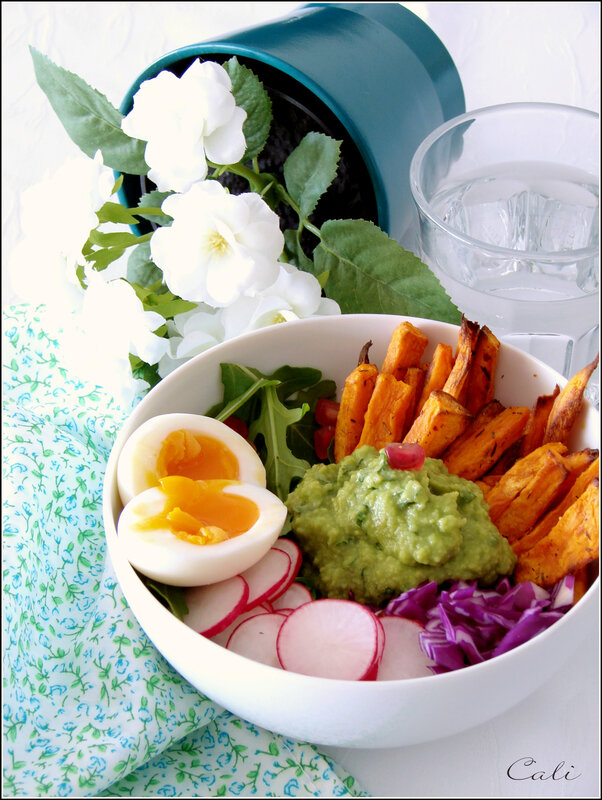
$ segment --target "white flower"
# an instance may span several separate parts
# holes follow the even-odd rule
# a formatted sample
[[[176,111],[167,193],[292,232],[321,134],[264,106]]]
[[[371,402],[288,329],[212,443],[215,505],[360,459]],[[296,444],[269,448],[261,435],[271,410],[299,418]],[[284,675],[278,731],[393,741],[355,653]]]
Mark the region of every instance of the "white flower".
[[[224,338],[228,339],[246,332],[282,322],[314,316],[340,314],[340,308],[336,302],[327,298],[322,298],[320,284],[312,274],[298,270],[294,265],[279,263],[279,276],[274,284],[262,292],[251,297],[246,296],[219,312],[224,331]]]
[[[242,129],[247,113],[235,104],[230,77],[225,69],[217,63],[196,61],[179,78],[169,71],[162,71],[157,76],[142,83],[134,97],[132,110],[122,120],[121,129],[130,136],[146,141],[145,159],[150,168],[148,175],[160,191],[173,190],[179,192],[186,191],[194,182],[205,179],[207,172],[207,160],[220,165],[234,164],[241,160],[247,147]]]
[[[58,319],[82,305],[83,292],[76,275],[77,266],[85,264],[82,249],[91,232],[98,224],[96,213],[111,195],[114,182],[113,171],[103,165],[101,154],[98,150],[94,159],[78,156],[66,162],[52,175],[25,190],[21,197],[21,222],[22,238],[13,251],[9,260],[8,268],[13,289],[22,300],[34,304],[46,304],[49,312]]]
[[[173,293],[189,301],[206,303],[214,307],[228,306],[243,295],[261,291],[274,282],[278,274],[277,260],[284,246],[284,238],[279,226],[279,218],[257,193],[231,194],[215,180],[207,180],[193,185],[187,192],[169,195],[163,202],[162,210],[174,218],[171,226],[159,228],[153,235],[151,241],[151,252],[154,263],[163,271],[165,283]]]
[[[61,342],[66,361],[77,376],[102,386],[121,401],[130,402],[135,393],[143,388],[148,388],[146,382],[133,379],[129,359],[130,353],[149,364],[156,364],[167,351],[169,346],[167,340],[152,333],[164,323],[163,317],[156,312],[145,311],[141,302],[130,285],[122,279],[105,281],[102,274],[88,269],[85,276],[88,286],[84,296],[81,313],[73,317],[71,324],[66,326],[61,338]]]
[[[158,363],[158,371],[161,379],[194,356],[223,341],[224,332],[223,327],[214,309],[208,306],[200,305],[195,309],[177,315],[167,323],[169,339],[169,349]]]

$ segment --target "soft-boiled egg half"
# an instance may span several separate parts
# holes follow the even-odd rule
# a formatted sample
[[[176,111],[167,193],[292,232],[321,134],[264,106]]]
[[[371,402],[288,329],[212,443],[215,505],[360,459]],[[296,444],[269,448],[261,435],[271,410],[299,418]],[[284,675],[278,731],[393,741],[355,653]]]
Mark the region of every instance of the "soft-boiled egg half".
[[[166,584],[176,586],[197,586],[225,580],[251,567],[266,553],[280,534],[287,515],[286,506],[278,497],[263,487],[226,479],[195,480],[181,475],[161,478],[159,486],[144,490],[127,503],[120,515],[117,528],[118,538],[128,560],[143,575]]]
[[[158,486],[161,478],[176,475],[194,479],[221,479],[234,480],[266,487],[265,467],[251,444],[238,433],[222,422],[210,417],[187,413],[170,413],[156,416],[145,421],[132,433],[125,443],[120,454],[117,467],[118,488],[122,503],[126,505],[134,497],[149,488]]]

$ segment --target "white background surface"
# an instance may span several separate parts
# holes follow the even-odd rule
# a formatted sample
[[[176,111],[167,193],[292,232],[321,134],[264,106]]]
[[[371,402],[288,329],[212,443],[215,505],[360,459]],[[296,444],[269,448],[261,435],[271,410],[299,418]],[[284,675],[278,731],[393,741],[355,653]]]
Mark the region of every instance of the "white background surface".
[[[302,3],[262,2],[150,2],[2,2],[2,197],[3,263],[19,236],[19,193],[77,152],[35,82],[28,45],[33,45],[63,67],[80,75],[118,106],[133,80],[154,60],[173,49],[282,16]],[[423,745],[384,751],[325,748],[376,797],[599,797],[599,635],[595,631],[559,670],[556,676],[522,704],[498,718],[461,735]],[[405,3],[429,23],[449,50],[462,77],[468,109],[510,101],[544,101],[572,104],[599,111],[600,65],[600,4],[596,2],[519,3],[491,2]],[[512,781],[505,772],[514,761],[526,758],[534,759],[533,769],[521,771],[524,776],[540,771],[540,778]],[[3,304],[14,300],[3,274]]]

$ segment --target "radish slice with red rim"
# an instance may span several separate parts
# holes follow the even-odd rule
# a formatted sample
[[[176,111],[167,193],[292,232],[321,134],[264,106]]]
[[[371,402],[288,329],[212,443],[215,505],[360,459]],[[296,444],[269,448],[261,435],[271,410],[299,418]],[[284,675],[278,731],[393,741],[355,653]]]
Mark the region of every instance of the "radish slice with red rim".
[[[247,606],[249,595],[249,587],[246,581],[240,576],[233,577],[213,584],[187,588],[184,593],[184,599],[188,609],[187,613],[183,618],[184,623],[199,633],[208,637],[212,637],[225,629]]]
[[[278,549],[288,554],[291,561],[289,572],[283,584],[281,584],[274,594],[269,597],[271,601],[275,600],[289,588],[295,580],[298,574],[302,564],[302,552],[296,543],[289,539],[285,538],[280,538],[272,545],[272,549]]]
[[[431,676],[435,673],[429,668],[435,664],[422,649],[420,644],[419,637],[424,627],[419,622],[401,617],[395,616],[381,616],[380,620],[385,634],[385,644],[376,680],[396,680]]]
[[[374,675],[374,666],[378,663],[379,643],[378,621],[370,609],[351,601],[339,599],[324,598],[301,605],[286,618],[278,636],[277,645],[279,659],[284,669],[310,676],[351,680],[367,680]]]
[[[248,618],[261,614],[272,613],[272,610],[267,608],[262,604],[242,612],[234,618],[232,622],[222,631],[217,634],[210,637],[213,642],[222,646],[226,647],[228,641],[234,630]]]
[[[273,667],[282,668],[277,653],[276,641],[281,627],[288,619],[285,615],[277,613],[261,613],[250,617],[235,628],[230,637],[227,644],[227,649],[253,660]]]
[[[313,599],[311,592],[305,585],[297,582],[293,582],[284,593],[278,596],[272,603],[274,610],[290,609],[294,609],[305,603],[312,601]]]
[[[283,549],[272,548],[255,564],[240,574],[249,586],[249,594],[246,608],[249,609],[271,599],[277,595],[278,591],[286,582],[290,573],[291,559]]]

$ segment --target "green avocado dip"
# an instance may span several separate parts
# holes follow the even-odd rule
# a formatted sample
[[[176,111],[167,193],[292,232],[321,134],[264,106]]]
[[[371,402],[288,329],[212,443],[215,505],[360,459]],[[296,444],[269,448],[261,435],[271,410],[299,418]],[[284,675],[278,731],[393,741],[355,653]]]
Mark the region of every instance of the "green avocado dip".
[[[510,545],[492,523],[480,488],[474,483],[451,474],[440,460],[428,457],[420,470],[403,470],[390,468],[385,451],[363,446],[336,464],[317,464],[309,469],[287,499],[293,532],[304,554],[304,577],[310,581],[320,596],[348,598],[373,606],[382,606],[393,597],[425,581],[478,580],[484,586],[513,571],[516,557]]]

